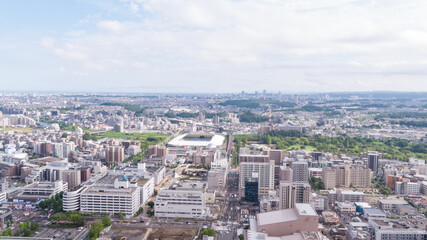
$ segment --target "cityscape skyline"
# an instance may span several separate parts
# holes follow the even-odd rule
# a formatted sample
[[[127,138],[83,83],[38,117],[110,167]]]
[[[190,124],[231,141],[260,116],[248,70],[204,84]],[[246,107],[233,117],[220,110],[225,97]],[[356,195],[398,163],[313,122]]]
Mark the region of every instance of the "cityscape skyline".
[[[251,92],[264,89],[270,92],[337,92],[360,91],[422,91],[427,89],[425,56],[427,29],[424,13],[427,9],[427,3],[420,1],[403,2],[394,0],[388,2],[353,0],[339,1],[331,0],[320,3],[316,1],[233,1],[203,2],[183,1],[179,3],[171,3],[167,1],[130,1],[108,1],[28,2],[25,9],[16,1],[8,1],[0,11],[0,28],[4,36],[0,41],[0,69],[2,89],[7,91],[112,92],[190,92],[198,93],[213,92],[221,93],[246,91]]]

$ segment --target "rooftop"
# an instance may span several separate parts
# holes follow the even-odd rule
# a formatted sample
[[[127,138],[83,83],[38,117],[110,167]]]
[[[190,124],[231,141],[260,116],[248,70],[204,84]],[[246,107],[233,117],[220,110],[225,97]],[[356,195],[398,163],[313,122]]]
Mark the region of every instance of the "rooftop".
[[[399,199],[382,199],[378,200],[378,201],[384,204],[408,204],[405,200]]]
[[[300,215],[311,216],[318,216],[318,214],[314,211],[313,207],[310,204],[298,203],[296,205],[295,203],[295,208],[296,208]]]
[[[188,135],[190,134],[183,134],[171,140],[168,144],[168,145],[175,146],[179,146],[181,147],[186,146],[195,147],[199,146],[202,147],[206,147],[209,145],[220,146],[224,143],[225,137],[220,135],[214,135],[196,134]]]
[[[297,220],[300,214],[300,216],[318,216],[310,204],[305,204],[299,203],[301,204],[295,204],[295,208],[293,209],[285,209],[281,210],[262,213],[257,214],[257,221],[258,225],[266,225]]]
[[[206,182],[194,181],[180,181],[173,183],[169,188],[169,190],[203,190],[206,186]]]
[[[297,215],[295,210],[293,209],[285,209],[281,210],[262,213],[257,214],[257,221],[258,225],[266,225],[284,222],[293,221],[298,219],[298,215]]]
[[[89,195],[93,194],[100,195],[106,195],[111,196],[109,195],[123,196],[128,194],[132,194],[137,188],[135,187],[123,188],[103,187],[95,186],[91,186],[93,187],[88,187],[87,190],[84,191],[80,194],[83,195],[87,194]]]
[[[385,214],[382,210],[375,208],[366,208],[368,209],[364,209],[364,212],[368,214],[381,214],[385,215]]]

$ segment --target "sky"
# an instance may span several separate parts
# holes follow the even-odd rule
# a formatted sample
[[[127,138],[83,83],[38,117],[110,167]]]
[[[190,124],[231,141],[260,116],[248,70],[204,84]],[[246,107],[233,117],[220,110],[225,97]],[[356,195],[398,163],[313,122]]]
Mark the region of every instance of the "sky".
[[[1,91],[121,92],[142,93],[178,92],[191,93],[219,93],[263,91],[288,93],[307,92],[376,91],[427,91],[427,1],[423,0],[222,0],[68,0],[7,0],[0,5],[0,80]]]

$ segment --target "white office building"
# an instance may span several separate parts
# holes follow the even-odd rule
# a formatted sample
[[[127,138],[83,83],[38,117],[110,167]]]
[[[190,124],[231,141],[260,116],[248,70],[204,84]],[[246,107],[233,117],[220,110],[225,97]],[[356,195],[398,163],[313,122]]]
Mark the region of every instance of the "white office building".
[[[421,185],[418,183],[411,182],[407,181],[402,181],[404,182],[396,182],[395,185],[395,193],[398,195],[416,195],[420,194]]]
[[[78,211],[80,208],[80,195],[85,189],[86,191],[86,187],[82,187],[74,191],[64,193],[63,198],[63,210],[66,211]]]
[[[205,207],[206,189],[206,183],[202,182],[197,182],[191,181],[189,182],[178,182],[173,184],[169,189],[161,190],[158,194],[156,198],[155,205],[155,217],[162,217],[175,218],[177,217],[182,218],[205,219],[207,216],[207,208]]]
[[[137,184],[136,180],[132,179],[131,181],[125,177],[120,177],[113,175],[107,175],[95,184],[88,187],[80,193],[80,212],[87,212],[116,213],[124,213],[128,215],[134,215],[138,210],[141,204],[141,192],[140,188]]]
[[[427,231],[425,230],[419,230],[411,228],[409,229],[392,229],[376,230],[375,233],[375,239],[378,240],[423,240],[427,239]]]

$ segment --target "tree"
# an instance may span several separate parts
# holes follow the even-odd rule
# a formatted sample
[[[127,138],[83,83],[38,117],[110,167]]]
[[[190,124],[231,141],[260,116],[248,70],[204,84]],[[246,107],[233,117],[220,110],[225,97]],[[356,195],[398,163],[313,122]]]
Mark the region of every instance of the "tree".
[[[157,196],[158,192],[157,190],[154,190],[154,196]]]
[[[143,209],[141,206],[135,214],[135,217],[141,215],[139,214],[143,213]]]
[[[272,144],[272,140],[271,136],[268,135],[267,138],[267,144],[270,145]]]
[[[30,226],[30,230],[34,232],[38,230],[39,229],[39,225],[37,223],[33,222],[32,222]]]
[[[8,230],[4,230],[1,235],[4,236],[13,236],[13,230],[11,229],[6,229]]]
[[[154,211],[150,209],[147,210],[147,215],[150,217],[154,216]]]
[[[93,222],[88,233],[89,240],[94,240],[98,238],[99,236],[100,231],[105,228],[101,222]]]
[[[104,227],[107,227],[111,225],[111,221],[109,217],[105,216],[107,217],[103,217],[101,221],[101,222]]]
[[[30,223],[31,222],[27,221],[26,222],[19,224],[19,229],[22,231],[28,228]]]
[[[67,133],[63,133],[61,137],[62,138],[67,138],[68,136],[68,134]]]
[[[85,219],[79,212],[73,212],[75,213],[70,213],[67,218],[67,220],[72,222],[77,225],[82,226],[84,225]],[[56,213],[55,215],[57,215]],[[59,218],[58,220],[60,220]]]
[[[153,206],[155,205],[153,201],[150,201],[146,204],[151,208],[155,207]]]
[[[126,216],[126,214],[121,212],[118,214],[118,216],[121,220],[122,219]]]
[[[32,235],[32,231],[29,229],[24,229],[23,233],[24,231],[24,237],[30,237]]]
[[[239,240],[244,240],[244,235],[242,234],[239,235]]]
[[[55,212],[56,212],[62,211],[62,199],[60,199],[58,200],[53,202],[53,207],[52,207]]]
[[[73,213],[68,216],[68,220],[74,223],[76,223],[78,220],[79,222],[80,216],[81,215],[77,213]]]
[[[212,229],[204,229],[202,232],[202,236],[206,235],[209,236],[215,236],[215,231]]]

